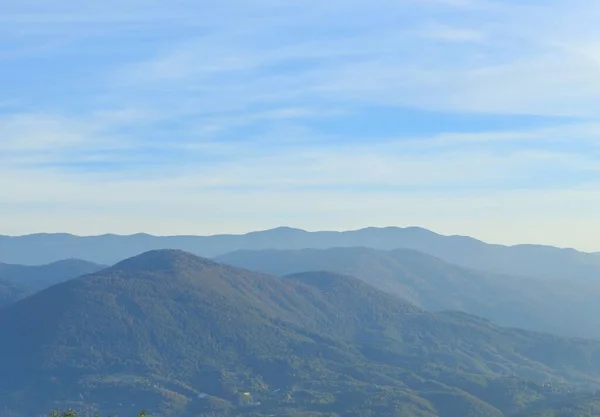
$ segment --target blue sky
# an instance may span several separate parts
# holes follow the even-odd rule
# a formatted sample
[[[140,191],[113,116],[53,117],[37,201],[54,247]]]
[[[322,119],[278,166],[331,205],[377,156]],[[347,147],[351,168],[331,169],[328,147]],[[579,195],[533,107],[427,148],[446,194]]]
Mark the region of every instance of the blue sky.
[[[247,231],[285,225],[309,229],[345,230],[369,226],[423,226],[445,234],[467,234],[498,243],[536,242],[600,251],[600,192],[600,5],[597,1],[389,0],[257,0],[250,2],[226,0],[107,0],[100,2],[25,0],[0,0],[0,188],[0,234],[23,234],[31,232],[197,234]]]

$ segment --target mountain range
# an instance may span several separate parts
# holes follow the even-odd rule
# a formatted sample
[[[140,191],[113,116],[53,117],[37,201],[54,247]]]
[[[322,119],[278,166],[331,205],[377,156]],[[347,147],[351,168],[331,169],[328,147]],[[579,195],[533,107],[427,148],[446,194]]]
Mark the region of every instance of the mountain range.
[[[340,247],[367,247],[383,250],[389,250],[402,248],[415,250],[432,255],[450,263],[469,268],[512,275],[532,276],[549,279],[580,280],[594,280],[600,278],[600,256],[575,250],[536,245],[505,246],[490,244],[468,237],[460,236],[444,236],[418,227],[400,228],[395,227],[379,228],[368,228],[354,231],[338,232],[311,232],[284,227],[239,235],[191,236],[178,236],[160,237],[144,234],[126,236],[110,235],[83,237],[66,234],[39,234],[13,237],[0,235],[0,261],[14,264],[38,265],[69,258],[77,258],[101,264],[111,264],[146,251],[165,248],[180,249],[205,257],[213,257],[237,250],[251,250],[274,249],[289,250],[310,248],[321,249]]]
[[[549,415],[560,408],[581,417],[599,404],[597,397],[585,393],[600,387],[600,342],[499,327],[486,320],[460,312],[427,312],[399,296],[382,291],[357,278],[333,272],[307,272],[277,277],[225,265],[178,250],[150,251],[99,271],[52,286],[0,310],[0,403],[5,406],[0,415],[33,416],[59,405],[124,415],[144,407],[161,415],[198,416],[359,416],[476,417]]]
[[[589,281],[552,280],[493,273],[456,266],[433,256],[412,250],[402,249],[384,251],[367,248],[334,248],[324,249],[238,251],[216,257],[217,261],[239,267],[279,276],[308,271],[323,270],[352,275],[384,291],[401,296],[424,309],[436,311],[457,310],[484,317],[502,325],[565,335],[600,339],[600,328],[596,318],[600,316],[600,280]]]

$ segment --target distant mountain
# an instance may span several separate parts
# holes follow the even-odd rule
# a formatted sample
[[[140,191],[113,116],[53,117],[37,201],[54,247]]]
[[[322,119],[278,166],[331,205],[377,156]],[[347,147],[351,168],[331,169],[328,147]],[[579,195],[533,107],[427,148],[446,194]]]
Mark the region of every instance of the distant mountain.
[[[278,276],[307,271],[324,270],[353,275],[382,290],[399,295],[426,309],[437,311],[446,310],[459,310],[489,319],[498,324],[566,335],[600,339],[600,329],[597,319],[600,315],[600,281],[581,282],[537,279],[490,273],[459,267],[418,251],[402,249],[383,251],[367,248],[336,248],[324,250],[308,249],[289,251],[268,250],[258,251],[237,251],[214,258],[219,262]]]
[[[220,264],[179,251],[162,250],[145,253],[98,272],[55,285],[0,311],[0,415],[32,416],[57,406],[124,415],[144,407],[164,415],[193,416],[268,416],[368,416],[407,415],[419,417],[498,417],[524,411],[577,389],[600,387],[600,342],[564,338],[501,327],[463,313],[431,314],[396,296],[381,291],[356,278],[328,272],[311,272],[279,278]]]
[[[0,307],[6,306],[14,302],[32,294],[37,291],[51,286],[57,283],[89,273],[95,272],[105,267],[90,262],[72,259],[69,259],[42,266],[32,266],[8,264],[0,263]]]
[[[600,279],[600,257],[592,254],[546,246],[531,245],[505,246],[488,244],[472,238],[460,236],[443,236],[421,228],[368,228],[356,231],[338,232],[307,232],[302,230],[282,227],[276,229],[239,235],[157,237],[145,234],[126,236],[110,235],[82,237],[65,234],[39,234],[16,237],[0,236],[0,261],[12,263],[35,265],[68,258],[76,258],[102,264],[112,264],[122,259],[140,254],[146,251],[165,248],[180,249],[205,257],[213,257],[237,250],[251,250],[274,249],[289,250],[309,248],[323,249],[337,247],[369,247],[382,250],[404,248],[417,250],[461,266],[500,273],[558,279],[578,279],[591,280]]]
[[[46,288],[52,285],[83,275],[95,272],[107,267],[90,262],[76,259],[67,259],[40,266],[22,265],[0,263],[0,277],[6,281],[24,285],[38,289]]]

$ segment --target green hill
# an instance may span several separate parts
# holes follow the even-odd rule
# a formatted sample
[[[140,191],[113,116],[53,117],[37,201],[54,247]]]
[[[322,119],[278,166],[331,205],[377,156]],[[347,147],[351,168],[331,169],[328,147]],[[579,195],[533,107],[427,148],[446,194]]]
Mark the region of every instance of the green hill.
[[[518,327],[570,336],[594,338],[600,339],[600,330],[596,317],[600,316],[600,282],[590,282],[537,279],[489,273],[460,267],[420,252],[402,249],[386,251],[358,248],[309,249],[290,251],[267,250],[261,251],[238,251],[217,257],[216,261],[253,270],[280,276],[293,273],[317,270],[325,270],[352,275],[384,291],[401,296],[426,309],[435,311],[456,310],[487,318],[498,324],[511,327]]]
[[[498,327],[485,320],[460,313],[432,314],[352,277],[326,272],[313,272],[278,278],[216,263],[179,251],[152,251],[98,272],[58,284],[0,311],[0,404],[4,405],[3,413],[32,416],[59,407],[125,415],[143,408],[166,415],[193,416],[281,415],[300,416],[463,416],[482,417],[510,415],[547,401],[571,391],[600,387],[600,343]]]

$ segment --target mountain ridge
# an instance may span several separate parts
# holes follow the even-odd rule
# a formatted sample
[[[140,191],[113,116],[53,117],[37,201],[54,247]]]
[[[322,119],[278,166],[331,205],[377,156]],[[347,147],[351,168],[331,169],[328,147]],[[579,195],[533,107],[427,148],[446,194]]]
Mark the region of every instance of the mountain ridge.
[[[71,233],[51,232],[44,232],[14,235],[8,235],[0,234],[0,238],[13,239],[18,239],[40,237],[65,237],[86,239],[104,237],[135,237],[158,238],[203,238],[226,237],[240,237],[264,234],[277,234],[284,233],[307,234],[349,234],[362,232],[379,231],[396,231],[400,230],[408,232],[413,231],[428,235],[432,235],[440,237],[457,238],[497,247],[514,248],[531,246],[541,248],[556,249],[588,254],[600,254],[600,251],[586,251],[566,246],[558,246],[546,244],[528,243],[522,243],[509,245],[489,242],[485,240],[466,235],[456,234],[442,234],[426,228],[418,226],[380,226],[382,227],[370,226],[356,229],[342,230],[309,230],[295,227],[285,226],[279,226],[273,228],[247,232],[245,233],[222,233],[202,235],[198,234],[180,234],[164,235],[141,232],[126,234],[111,233],[83,235]]]
[[[485,272],[461,267],[424,253],[409,249],[397,249],[386,251],[369,248],[344,248],[287,250],[237,251],[214,258],[219,262],[278,276],[317,270],[323,270],[352,275],[384,291],[399,295],[424,308],[431,311],[459,310],[490,319],[498,324],[560,334],[564,336],[576,336],[600,339],[600,333],[594,317],[600,313],[600,307],[596,301],[600,295],[600,281],[594,282],[551,280]]]
[[[532,276],[551,279],[592,280],[600,277],[600,258],[595,254],[580,251],[570,248],[558,248],[550,246],[526,244],[507,246],[486,243],[471,237],[455,235],[444,236],[420,227],[391,227],[381,228],[372,227],[350,231],[335,232],[331,231],[308,232],[303,230],[284,227],[238,235],[186,236],[154,236],[146,234],[126,235],[109,235],[85,237],[63,234],[28,235],[17,237],[0,236],[0,261],[25,264],[38,264],[73,257],[103,264],[112,264],[126,258],[151,250],[168,248],[184,250],[208,258],[243,249],[253,250],[272,249],[288,250],[309,248],[322,249],[337,247],[363,246],[382,250],[401,249],[413,249],[461,266],[480,270],[524,276]]]

